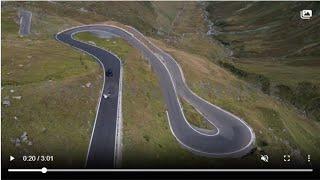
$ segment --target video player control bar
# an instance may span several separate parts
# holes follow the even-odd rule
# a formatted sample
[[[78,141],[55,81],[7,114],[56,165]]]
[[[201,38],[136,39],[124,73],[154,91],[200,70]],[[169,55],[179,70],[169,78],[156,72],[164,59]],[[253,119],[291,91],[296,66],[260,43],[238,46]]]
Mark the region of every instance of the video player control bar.
[[[44,167],[40,169],[8,169],[8,172],[40,172],[44,173],[51,172],[313,172],[313,169],[48,169]]]

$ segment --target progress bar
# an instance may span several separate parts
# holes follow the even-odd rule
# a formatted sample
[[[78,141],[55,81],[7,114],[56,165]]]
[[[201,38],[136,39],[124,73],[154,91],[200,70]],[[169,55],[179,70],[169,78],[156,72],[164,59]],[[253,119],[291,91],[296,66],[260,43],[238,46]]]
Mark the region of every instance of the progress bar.
[[[313,169],[48,169],[44,167],[41,169],[8,169],[8,172],[40,172],[44,173],[51,172],[313,172]]]

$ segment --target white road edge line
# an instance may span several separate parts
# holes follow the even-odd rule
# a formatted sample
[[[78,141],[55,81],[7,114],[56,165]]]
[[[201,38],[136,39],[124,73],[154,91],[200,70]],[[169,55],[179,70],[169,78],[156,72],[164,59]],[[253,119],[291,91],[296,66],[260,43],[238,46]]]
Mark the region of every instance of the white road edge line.
[[[123,69],[121,61],[120,64],[120,75],[119,79],[120,79],[119,83],[118,102],[117,121],[116,137],[116,145],[115,147],[117,148],[115,152],[116,157],[115,158],[115,166],[116,168],[120,168],[121,167],[122,159],[122,146],[123,148],[122,139],[123,122],[122,115],[122,89],[123,73]]]
[[[162,65],[163,65],[168,73],[174,89],[176,98],[177,98],[180,109],[180,110],[182,113],[184,119],[188,126],[192,129],[199,134],[206,136],[214,136],[218,135],[220,131],[218,127],[217,127],[213,124],[214,126],[217,130],[217,132],[213,134],[211,134],[203,133],[196,129],[190,124],[186,118],[181,104],[179,98],[177,94],[178,94],[176,90],[175,84],[172,76],[170,73],[170,72],[166,65],[160,60]],[[156,53],[152,53],[159,59],[163,59],[162,56]],[[199,112],[196,108],[195,109]],[[203,115],[202,113],[199,114]],[[210,121],[209,122],[212,124]]]

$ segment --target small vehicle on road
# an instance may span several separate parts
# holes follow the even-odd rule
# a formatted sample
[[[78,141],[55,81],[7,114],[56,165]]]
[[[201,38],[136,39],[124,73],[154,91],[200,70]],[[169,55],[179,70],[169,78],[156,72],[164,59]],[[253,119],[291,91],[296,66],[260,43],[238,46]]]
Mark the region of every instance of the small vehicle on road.
[[[106,76],[108,77],[112,77],[113,75],[113,73],[110,67],[106,72]]]
[[[110,92],[109,90],[107,94],[103,94],[103,97],[106,99],[110,98],[111,94],[111,90]]]

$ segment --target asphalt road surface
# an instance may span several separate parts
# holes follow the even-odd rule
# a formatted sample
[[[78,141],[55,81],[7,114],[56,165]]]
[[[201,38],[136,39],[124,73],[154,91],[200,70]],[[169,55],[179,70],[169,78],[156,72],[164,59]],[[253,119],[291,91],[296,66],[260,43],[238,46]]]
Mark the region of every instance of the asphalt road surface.
[[[117,57],[110,53],[104,50],[100,49],[88,44],[77,41],[71,38],[72,33],[77,32],[77,29],[72,30],[68,31],[58,34],[56,37],[57,40],[64,42],[76,48],[84,51],[92,55],[98,60],[100,61],[104,69],[104,72],[111,68],[113,76],[108,78],[104,73],[104,84],[102,94],[107,94],[111,91],[111,95],[106,99],[103,95],[100,97],[100,101],[92,135],[89,147],[86,164],[87,168],[113,168],[115,163],[116,131],[117,120],[118,100],[119,86],[120,70],[121,66],[120,61]]]
[[[26,36],[30,34],[30,30],[31,24],[32,13],[29,11],[24,10],[20,10],[19,12],[20,20],[20,25],[19,34],[22,36]]]
[[[114,78],[110,80],[106,79],[105,84],[111,83],[114,90],[114,96],[109,100],[105,100],[101,101],[88,158],[87,165],[104,168],[110,165],[115,161],[112,157],[116,153],[113,152],[115,144],[115,132],[116,126],[117,93],[119,81],[120,62],[112,55],[106,51],[90,45],[72,39],[72,34],[77,32],[88,31],[103,31],[112,33],[122,38],[136,48],[147,58],[158,78],[167,107],[167,112],[169,124],[172,132],[179,143],[185,148],[199,155],[213,157],[240,157],[245,155],[251,151],[255,138],[254,132],[243,120],[201,98],[191,91],[186,84],[182,71],[178,63],[168,54],[157,47],[146,39],[142,34],[132,27],[128,27],[125,29],[111,25],[87,25],[73,28],[58,34],[57,39],[85,51],[98,58],[106,69],[112,67],[114,74]],[[204,116],[206,120],[213,124],[215,128],[209,131],[192,126],[186,119],[178,97],[183,98],[195,108]],[[97,164],[102,166],[95,166]],[[107,86],[104,89],[105,92]]]

